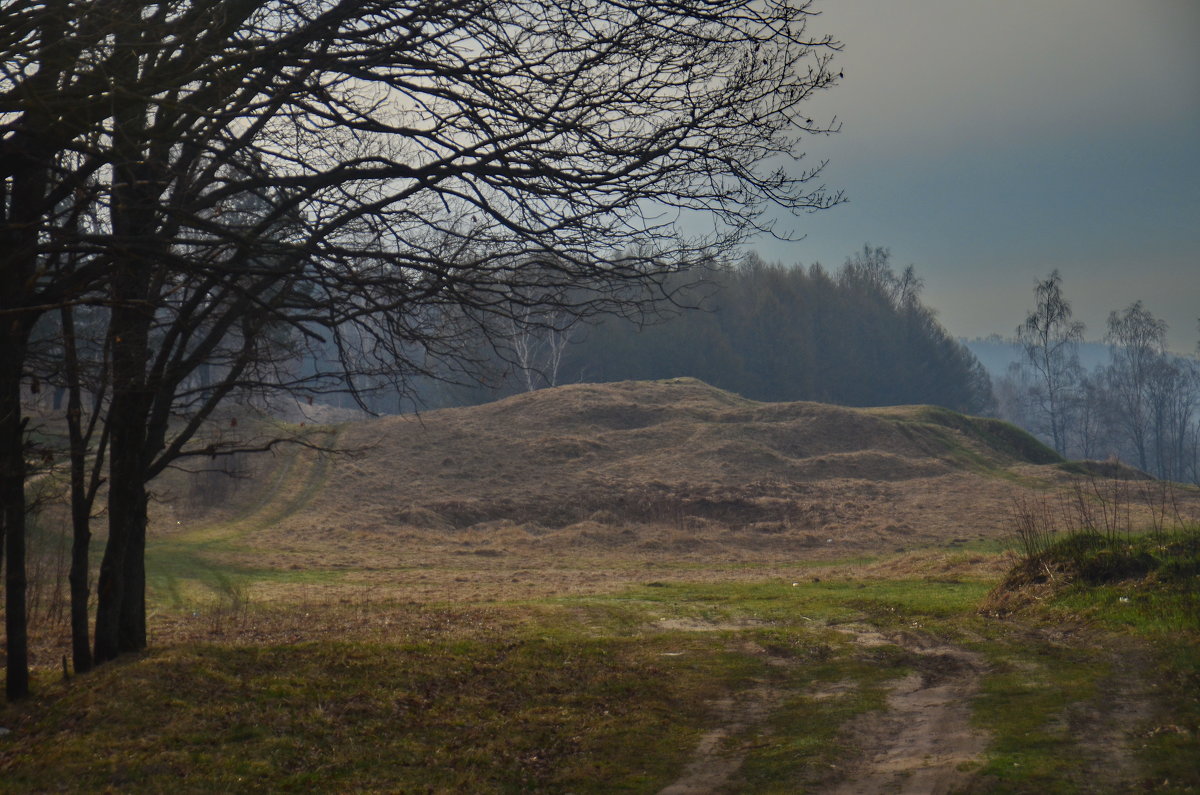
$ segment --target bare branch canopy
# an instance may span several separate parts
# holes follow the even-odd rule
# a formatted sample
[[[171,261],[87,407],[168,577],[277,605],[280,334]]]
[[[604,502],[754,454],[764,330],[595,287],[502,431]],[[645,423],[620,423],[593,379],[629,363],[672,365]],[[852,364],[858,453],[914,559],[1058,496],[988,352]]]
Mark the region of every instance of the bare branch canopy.
[[[145,646],[144,563],[146,482],[173,459],[206,449],[195,436],[222,403],[254,391],[308,393],[422,372],[431,358],[454,358],[468,326],[497,329],[534,317],[514,296],[557,296],[556,318],[632,309],[663,297],[661,279],[760,233],[794,234],[776,219],[827,207],[842,199],[820,181],[821,164],[804,161],[802,141],[837,128],[804,112],[805,101],[835,83],[833,40],[809,35],[810,5],[786,0],[164,0],[16,0],[0,7],[0,491],[6,537],[9,695],[23,695],[24,521],[21,382],[30,375],[29,340],[35,326],[61,308],[91,308],[106,388],[97,404],[107,445],[109,538],[100,575],[95,658]]]

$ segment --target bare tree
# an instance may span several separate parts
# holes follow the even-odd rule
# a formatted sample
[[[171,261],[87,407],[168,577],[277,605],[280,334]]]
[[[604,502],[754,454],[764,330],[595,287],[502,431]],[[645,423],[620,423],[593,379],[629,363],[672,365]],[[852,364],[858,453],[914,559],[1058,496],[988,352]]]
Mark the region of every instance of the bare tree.
[[[91,536],[90,523],[93,506],[102,483],[104,458],[107,448],[107,424],[101,423],[106,395],[108,371],[103,365],[103,355],[94,378],[90,379],[90,406],[85,411],[83,366],[74,307],[63,306],[60,311],[63,347],[62,354],[64,385],[67,395],[66,415],[70,474],[70,499],[72,523],[72,551],[70,572],[72,655],[75,672],[85,672],[93,666],[88,625],[89,615],[90,568],[89,559]],[[95,451],[89,463],[89,451]],[[98,431],[98,442],[93,443]]]
[[[1141,301],[1136,301],[1122,312],[1112,311],[1109,316],[1106,340],[1110,345],[1111,364],[1108,369],[1108,382],[1116,423],[1131,444],[1141,469],[1151,471],[1150,444],[1152,433],[1151,385],[1165,350],[1167,325],[1144,307]]]
[[[551,310],[540,312],[532,307],[510,321],[506,347],[511,351],[514,369],[520,378],[525,391],[534,391],[544,386],[556,387],[564,351],[570,340],[570,330],[576,320],[560,311]]]
[[[525,391],[533,391],[544,386],[556,386],[565,351],[570,342],[572,332],[580,317],[566,308],[582,297],[572,288],[531,286],[544,282],[552,286],[556,280],[552,277],[545,279],[538,278],[535,271],[529,285],[512,287],[508,300],[509,306],[504,309],[501,328],[483,334],[491,339],[501,358],[507,363]]]
[[[1082,322],[1072,320],[1072,309],[1063,295],[1061,274],[1055,269],[1044,281],[1039,282],[1035,290],[1037,305],[1016,332],[1029,364],[1035,370],[1038,385],[1037,402],[1048,426],[1054,449],[1065,454],[1067,445],[1066,415],[1080,377],[1077,349],[1085,328]]]
[[[800,212],[840,201],[819,183],[820,166],[801,163],[800,139],[835,129],[802,113],[805,100],[834,83],[831,40],[807,36],[808,3],[729,0],[652,2],[456,2],[227,0],[223,2],[34,0],[5,7],[0,24],[0,284],[0,487],[6,536],[9,697],[24,695],[22,381],[29,330],[43,313],[63,305],[93,304],[107,307],[111,396],[107,406],[109,539],[100,573],[96,661],[145,646],[144,566],[146,482],[173,460],[212,452],[191,443],[224,401],[246,392],[400,381],[430,358],[455,356],[455,333],[439,323],[449,307],[478,320],[510,317],[512,287],[571,288],[559,309],[575,317],[657,298],[656,279],[760,231],[772,231],[771,207]],[[337,368],[300,374],[292,365],[303,348],[333,342]],[[71,220],[87,211],[100,221],[86,230]],[[199,386],[194,376],[203,366],[218,376]],[[446,240],[466,255],[446,257]],[[700,220],[710,231],[688,236]]]
[[[1103,417],[1106,398],[1104,376],[1103,370],[1098,366],[1092,374],[1083,374],[1079,381],[1072,425],[1076,436],[1075,452],[1084,459],[1095,459],[1103,455],[1103,446],[1108,440],[1108,429]]]
[[[1187,445],[1193,417],[1200,402],[1200,369],[1194,361],[1183,357],[1161,355],[1151,369],[1147,391],[1147,399],[1152,438],[1155,473],[1159,478],[1181,481],[1187,479],[1189,472]]]

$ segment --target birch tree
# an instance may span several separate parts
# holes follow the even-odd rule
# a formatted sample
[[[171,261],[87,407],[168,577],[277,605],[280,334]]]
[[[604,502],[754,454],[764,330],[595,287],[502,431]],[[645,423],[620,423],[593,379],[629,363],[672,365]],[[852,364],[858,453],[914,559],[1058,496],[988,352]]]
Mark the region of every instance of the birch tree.
[[[1062,291],[1062,277],[1055,269],[1044,281],[1038,283],[1035,291],[1037,306],[1017,329],[1017,336],[1024,350],[1028,364],[1035,372],[1038,389],[1035,394],[1039,412],[1043,416],[1055,450],[1064,455],[1067,445],[1067,415],[1081,374],[1078,358],[1078,343],[1083,339],[1084,323],[1072,320],[1072,310]]]

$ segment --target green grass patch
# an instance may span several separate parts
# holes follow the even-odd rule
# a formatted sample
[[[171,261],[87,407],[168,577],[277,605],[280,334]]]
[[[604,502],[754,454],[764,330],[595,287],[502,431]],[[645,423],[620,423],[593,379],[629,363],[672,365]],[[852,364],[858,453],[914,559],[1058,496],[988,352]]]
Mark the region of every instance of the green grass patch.
[[[1035,792],[1053,784],[1057,791],[1092,791],[1076,749],[1079,738],[1067,719],[1069,705],[1118,697],[1108,690],[1124,679],[1137,681],[1152,701],[1140,725],[1122,725],[1130,752],[1136,758],[1141,782],[1158,790],[1192,792],[1200,787],[1200,530],[1192,527],[1152,533],[1070,533],[1023,559],[985,601],[985,610],[1017,617],[1023,624],[1043,627],[1040,633],[1013,633],[982,648],[996,661],[998,672],[985,680],[985,690],[977,706],[977,717],[996,737],[987,773],[1022,791]],[[1046,641],[1050,628],[1077,627],[1082,636],[1068,643]],[[1120,662],[1125,670],[1114,675],[1113,664]]]
[[[248,587],[254,582],[327,583],[344,579],[346,571],[321,569],[280,569],[250,566],[217,559],[223,546],[218,542],[199,544],[188,541],[161,540],[151,539],[146,548],[146,570],[148,597],[151,602],[174,609],[183,609],[214,602],[225,604],[245,602]]]
[[[611,638],[561,637],[525,631],[475,639],[467,637],[437,638],[415,643],[318,642],[260,647],[193,646],[166,650],[103,669],[60,687],[23,712],[0,753],[5,786],[29,792],[53,789],[147,791],[174,789],[240,792],[270,790],[490,792],[564,791],[587,792],[651,791],[667,783],[689,753],[706,718],[705,699],[747,677],[754,662],[721,648],[694,649],[686,659],[661,656],[660,645]]]
[[[1053,644],[1040,634],[1016,632],[977,645],[994,669],[983,679],[981,692],[974,702],[973,716],[975,724],[989,732],[992,737],[982,774],[991,778],[996,790],[1019,792],[1058,792],[1087,791],[1087,766],[1078,751],[1076,733],[1067,718],[1068,707],[1091,700],[1099,695],[1098,687],[1110,669],[1096,649]]]
[[[983,580],[842,580],[798,581],[796,585],[781,581],[700,584],[667,582],[628,591],[614,598],[654,606],[676,617],[712,621],[750,620],[792,623],[803,620],[842,622],[868,618],[888,624],[912,620],[944,618],[971,613],[993,584]]]

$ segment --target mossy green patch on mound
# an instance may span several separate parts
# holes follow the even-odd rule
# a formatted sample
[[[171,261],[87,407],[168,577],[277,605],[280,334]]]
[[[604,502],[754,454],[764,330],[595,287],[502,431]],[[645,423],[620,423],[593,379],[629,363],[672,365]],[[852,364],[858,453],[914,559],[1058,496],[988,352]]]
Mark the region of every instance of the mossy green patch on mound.
[[[979,461],[982,454],[1002,461],[1043,465],[1063,462],[1063,457],[1027,432],[1010,423],[998,419],[970,416],[935,406],[907,406],[871,410],[915,432],[920,429],[926,437],[936,440],[946,452],[957,452],[965,454],[973,461]],[[940,432],[939,428],[957,432],[959,440]],[[963,445],[964,439],[974,445]]]
[[[1177,618],[1180,630],[1200,631],[1200,528],[1189,528],[1146,534],[1074,532],[1047,543],[1046,547],[1020,559],[1004,580],[989,595],[982,608],[997,614],[1010,614],[1032,606],[1073,606],[1104,621],[1111,621],[1114,608],[1122,618],[1115,620],[1159,624],[1170,618]]]
[[[1069,474],[1081,475],[1091,478],[1103,479],[1113,481],[1127,481],[1131,480],[1144,481],[1154,480],[1152,476],[1136,468],[1116,460],[1106,461],[1084,460],[1062,462],[1058,467]]]
[[[1077,532],[1065,535],[1019,561],[982,603],[982,612],[1005,620],[989,627],[1021,627],[984,647],[998,664],[976,709],[979,720],[993,726],[999,740],[988,771],[1015,791],[1045,791],[1046,786],[1090,792],[1096,785],[1088,770],[1063,772],[1082,730],[1065,718],[1090,712],[1110,716],[1109,735],[1127,738],[1115,751],[1136,760],[1134,776],[1147,790],[1194,793],[1200,785],[1200,606],[1200,527],[1184,527],[1142,534]],[[1115,778],[1105,787],[1125,788]],[[1071,704],[1085,701],[1083,713]]]

